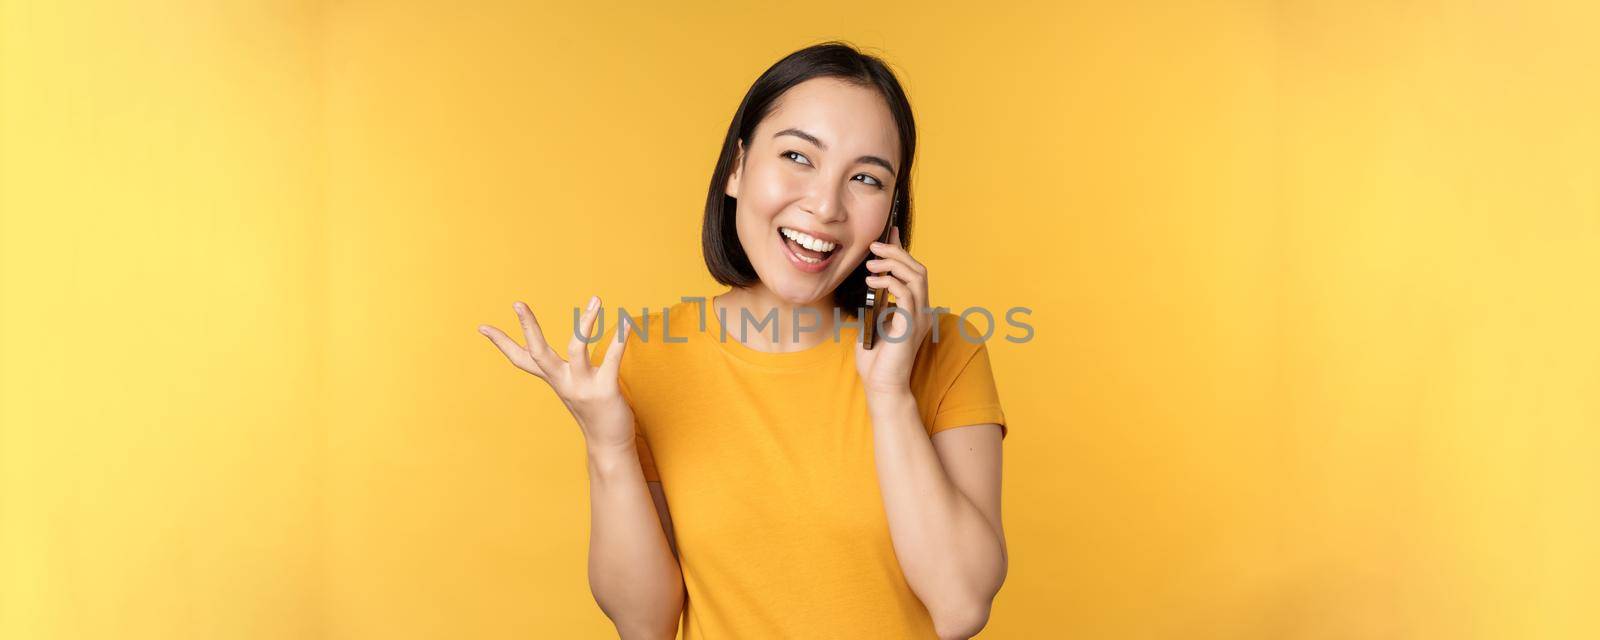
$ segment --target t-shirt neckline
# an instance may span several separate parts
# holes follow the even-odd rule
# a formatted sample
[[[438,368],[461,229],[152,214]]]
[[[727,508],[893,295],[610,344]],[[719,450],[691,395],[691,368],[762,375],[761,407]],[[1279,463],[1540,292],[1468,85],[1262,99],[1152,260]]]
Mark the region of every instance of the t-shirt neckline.
[[[722,320],[715,311],[714,296],[707,299],[706,304],[707,321],[703,330],[696,332],[701,338],[710,342],[723,352],[741,361],[766,368],[791,369],[805,368],[839,357],[842,351],[848,351],[855,339],[853,326],[839,327],[836,340],[833,331],[825,332],[820,343],[799,351],[775,352],[761,351],[741,343],[738,339],[738,319],[730,319],[731,327],[725,337],[722,333]],[[762,334],[769,340],[772,332],[769,326]],[[747,335],[755,336],[755,327],[750,326]]]

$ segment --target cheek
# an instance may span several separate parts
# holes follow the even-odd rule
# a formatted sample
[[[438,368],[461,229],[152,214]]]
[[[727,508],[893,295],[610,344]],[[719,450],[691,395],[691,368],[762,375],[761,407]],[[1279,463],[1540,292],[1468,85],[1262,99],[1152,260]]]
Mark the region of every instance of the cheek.
[[[747,255],[754,256],[768,251],[770,238],[775,217],[783,211],[788,201],[784,199],[782,190],[774,190],[771,185],[772,180],[755,180],[747,191],[741,184],[741,197],[737,198],[736,224],[741,243],[745,248]]]
[[[793,172],[783,171],[781,167],[766,165],[759,168],[749,176],[751,180],[749,194],[754,209],[762,215],[769,217],[777,215],[791,202],[803,196],[805,191],[804,177]],[[744,192],[742,184],[740,192]]]
[[[888,215],[886,211],[871,216],[862,218],[860,222],[853,230],[855,237],[860,238],[862,243],[862,249],[865,251],[870,243],[878,240],[887,227],[888,221]]]
[[[854,240],[844,256],[855,262],[861,262],[878,256],[871,254],[869,247],[872,242],[877,241],[888,222],[888,215],[885,211],[868,217],[858,217],[852,218],[851,231]]]

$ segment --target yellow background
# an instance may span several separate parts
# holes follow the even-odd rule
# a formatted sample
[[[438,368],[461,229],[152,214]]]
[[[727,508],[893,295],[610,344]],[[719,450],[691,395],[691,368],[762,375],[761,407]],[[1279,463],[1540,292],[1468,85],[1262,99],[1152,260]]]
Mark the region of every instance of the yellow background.
[[[1600,293],[1600,7],[1591,2],[1356,2],[984,3],[971,9],[916,3],[707,4],[602,9],[575,2],[0,2],[0,638],[438,638],[609,637],[585,584],[587,489],[580,435],[552,393],[497,354],[473,328],[484,321],[513,330],[512,300],[526,299],[556,333],[591,292],[634,309],[716,291],[699,258],[699,216],[718,144],[739,98],[764,67],[802,45],[837,37],[883,52],[900,70],[919,118],[915,254],[931,268],[934,299],[945,306],[1032,307],[1035,341],[990,344],[1008,421],[1004,511],[1013,562],[985,638],[1579,638],[1600,635]]]

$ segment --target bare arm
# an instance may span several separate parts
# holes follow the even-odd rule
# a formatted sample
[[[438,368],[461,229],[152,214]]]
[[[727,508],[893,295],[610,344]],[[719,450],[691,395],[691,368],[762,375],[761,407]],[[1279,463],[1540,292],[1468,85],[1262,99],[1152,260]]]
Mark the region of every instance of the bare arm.
[[[635,448],[629,446],[624,449],[590,449],[588,459],[590,485],[591,527],[588,571],[591,591],[603,612],[613,621],[621,638],[674,638],[685,598],[682,576],[668,532],[671,523],[658,482],[645,482]]]
[[[684,599],[681,571],[669,542],[670,522],[659,483],[646,483],[635,445],[636,427],[634,414],[620,388],[619,367],[631,328],[625,324],[616,334],[617,347],[590,357],[586,342],[575,332],[568,344],[568,359],[562,359],[544,339],[543,332],[531,310],[520,302],[514,304],[528,344],[521,345],[498,329],[484,324],[478,328],[515,366],[547,382],[575,418],[586,442],[590,486],[591,528],[588,571],[591,592],[622,638],[674,638]],[[600,300],[594,296],[578,324],[583,336],[592,335]]]
[[[877,401],[872,405],[878,477],[896,555],[909,585],[928,609],[941,638],[970,638],[987,624],[992,601],[1006,578],[1008,559],[1000,516],[1001,439],[999,426],[991,423],[944,430],[929,439],[913,399],[908,395],[902,399]]]
[[[909,383],[916,353],[937,320],[928,302],[927,268],[905,251],[895,227],[889,243],[873,243],[870,251],[881,257],[864,262],[875,275],[866,277],[867,286],[883,287],[893,294],[897,310],[884,333],[887,342],[872,350],[856,345],[856,362],[867,396],[874,432],[875,462],[895,552],[909,586],[928,609],[940,638],[968,638],[986,626],[992,601],[1006,577],[1008,557],[1000,521],[1001,427],[993,422],[943,430],[929,438]]]

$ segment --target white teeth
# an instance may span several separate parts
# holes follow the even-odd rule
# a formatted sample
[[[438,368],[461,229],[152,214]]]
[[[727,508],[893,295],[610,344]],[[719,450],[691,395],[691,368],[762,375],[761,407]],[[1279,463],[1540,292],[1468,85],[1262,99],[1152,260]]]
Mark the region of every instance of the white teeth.
[[[821,252],[829,252],[836,248],[837,244],[816,238],[802,232],[787,228],[780,228],[781,233],[786,237],[794,241],[798,244],[810,250]]]

